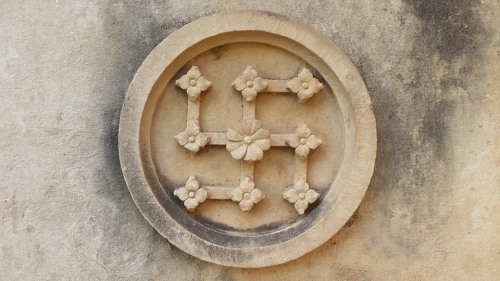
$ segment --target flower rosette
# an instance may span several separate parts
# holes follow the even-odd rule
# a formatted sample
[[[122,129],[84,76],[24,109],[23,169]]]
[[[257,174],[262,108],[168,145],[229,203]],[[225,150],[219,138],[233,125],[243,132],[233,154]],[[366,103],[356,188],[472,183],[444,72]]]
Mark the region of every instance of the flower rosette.
[[[189,100],[195,102],[202,92],[208,89],[212,84],[209,80],[202,76],[198,66],[192,66],[190,70],[184,75],[180,79],[176,80],[175,84],[187,92]]]
[[[178,144],[191,151],[196,153],[203,147],[210,142],[210,138],[204,133],[202,133],[199,125],[197,120],[190,120],[184,132],[177,134],[174,138],[178,143]]]
[[[299,156],[304,158],[308,156],[310,149],[316,149],[321,143],[322,145],[322,140],[314,135],[311,134],[311,130],[304,124],[300,124],[296,129],[294,134],[289,135],[286,141],[288,145],[295,149],[295,153]]]
[[[301,72],[297,75],[299,76],[289,80],[286,84],[287,88],[289,88],[292,92],[297,93],[300,103],[303,103],[310,99],[311,97],[322,89],[323,89],[323,84],[319,82],[319,80],[313,77],[313,75],[307,68],[303,68]]]
[[[283,197],[288,201],[293,204],[297,212],[302,216],[307,208],[308,208],[309,204],[313,203],[321,196],[317,192],[310,188],[305,179],[306,178],[300,178],[295,181],[294,185],[286,188],[283,193]]]
[[[245,177],[240,183],[239,187],[232,190],[231,195],[231,199],[235,202],[239,202],[239,206],[242,211],[249,211],[252,209],[253,205],[259,203],[265,196],[260,189],[255,188],[255,184],[249,177]]]
[[[204,188],[200,186],[194,175],[189,177],[189,178],[185,186],[175,190],[174,195],[178,197],[182,201],[184,202],[184,206],[191,212],[195,210],[198,205],[203,202],[208,198],[208,191]]]
[[[262,123],[258,120],[251,118],[242,119],[238,130],[227,129],[226,136],[228,140],[225,148],[230,152],[232,157],[239,160],[242,159],[245,161],[257,161],[263,159],[263,151],[267,150],[271,147],[270,140],[270,135],[269,131],[262,128]]]
[[[262,78],[257,76],[257,72],[251,66],[247,66],[247,68],[243,71],[242,75],[235,79],[232,84],[234,88],[238,91],[240,91],[247,102],[250,102],[254,100],[259,92],[261,92],[266,89],[268,85],[266,81]]]

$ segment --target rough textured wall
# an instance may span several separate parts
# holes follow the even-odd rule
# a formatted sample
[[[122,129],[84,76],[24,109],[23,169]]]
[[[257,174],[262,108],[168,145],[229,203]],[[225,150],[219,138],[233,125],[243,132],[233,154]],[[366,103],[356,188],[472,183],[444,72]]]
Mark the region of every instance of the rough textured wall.
[[[500,64],[500,0],[466,0],[444,1],[429,0],[269,1],[142,1],[6,1],[0,2],[0,156],[0,200],[0,270],[3,280],[392,280],[496,280],[500,274]],[[302,258],[281,266],[251,270],[224,268],[195,259],[174,248],[151,227],[137,210],[122,178],[117,151],[117,128],[122,99],[137,68],[153,47],[171,32],[199,17],[228,10],[249,8],[267,10],[292,16],[310,24],[334,40],[359,68],[371,95],[377,120],[379,142],[375,172],[369,189],[357,212],[344,228],[326,244]]]

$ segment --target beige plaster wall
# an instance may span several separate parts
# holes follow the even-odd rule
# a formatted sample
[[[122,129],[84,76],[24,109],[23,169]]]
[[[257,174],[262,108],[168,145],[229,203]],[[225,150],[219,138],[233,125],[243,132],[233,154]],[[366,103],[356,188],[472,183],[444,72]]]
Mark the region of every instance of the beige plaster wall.
[[[500,60],[500,2],[496,0],[419,1],[415,0],[283,1],[228,1],[19,1],[0,1],[0,190],[0,271],[2,280],[369,280],[496,280],[500,274]],[[353,61],[364,78],[372,99],[377,122],[379,143],[374,176],[365,198],[349,223],[327,243],[299,260],[271,268],[244,270],[220,267],[193,258],[173,247],[150,226],[136,208],[122,178],[117,151],[117,127],[122,100],[127,87],[139,65],[155,45],[173,31],[201,16],[228,10],[248,8],[266,10],[292,16],[310,24],[334,40]]]

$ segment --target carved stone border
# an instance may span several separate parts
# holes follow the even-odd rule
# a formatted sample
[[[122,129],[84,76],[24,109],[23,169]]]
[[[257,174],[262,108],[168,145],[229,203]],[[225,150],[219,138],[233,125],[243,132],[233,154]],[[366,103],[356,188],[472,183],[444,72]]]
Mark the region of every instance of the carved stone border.
[[[119,133],[119,148],[121,165],[127,185],[138,208],[152,226],[173,244],[188,253],[204,260],[227,266],[253,268],[280,264],[297,258],[311,251],[331,238],[347,221],[358,206],[369,184],[373,170],[376,152],[376,127],[370,99],[363,81],[352,63],[331,40],[308,26],[277,14],[252,11],[246,11],[214,15],[200,19],[171,34],[152,51],[138,70],[128,90],[121,114]],[[191,58],[218,45],[248,41],[279,45],[280,40],[288,41],[287,49],[305,59],[317,69],[328,84],[340,86],[344,89],[335,93],[344,121],[344,133],[345,151],[340,169],[330,189],[334,187],[342,192],[335,194],[327,193],[322,200],[320,209],[309,225],[301,225],[301,230],[291,227],[276,236],[250,237],[247,244],[234,242],[227,238],[210,240],[180,224],[169,210],[170,206],[163,204],[168,198],[154,172],[149,143],[150,125],[154,111],[154,105],[173,76]],[[193,221],[193,227],[204,227]],[[250,36],[256,33],[260,36]]]

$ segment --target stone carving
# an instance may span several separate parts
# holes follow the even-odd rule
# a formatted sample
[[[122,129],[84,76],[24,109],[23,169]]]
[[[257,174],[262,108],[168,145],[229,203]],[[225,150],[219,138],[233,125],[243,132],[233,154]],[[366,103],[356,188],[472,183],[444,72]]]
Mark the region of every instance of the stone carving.
[[[234,189],[231,194],[231,199],[235,202],[239,202],[240,209],[244,211],[249,211],[253,206],[253,205],[258,203],[265,197],[261,190],[257,189],[254,184],[250,177],[245,177],[240,184],[239,188]]]
[[[257,76],[257,72],[251,67],[253,66],[249,66],[243,71],[242,75],[237,78],[232,84],[235,89],[241,92],[247,102],[253,101],[259,92],[263,91],[268,85],[266,81],[262,78]]]
[[[319,194],[308,186],[306,181],[307,165],[307,158],[311,149],[315,149],[322,143],[321,139],[312,134],[306,124],[299,124],[293,134],[271,134],[268,130],[264,129],[261,121],[255,119],[256,106],[254,101],[259,93],[269,92],[278,93],[293,93],[297,94],[299,102],[304,103],[323,88],[322,84],[317,80],[307,68],[303,68],[296,78],[289,80],[275,80],[258,77],[257,72],[252,66],[247,66],[242,75],[236,78],[232,85],[243,97],[242,118],[237,129],[228,129],[225,133],[203,132],[199,126],[200,94],[211,86],[211,82],[203,76],[197,66],[192,66],[188,72],[175,82],[177,86],[186,91],[188,96],[187,123],[186,129],[174,137],[178,144],[195,153],[207,145],[224,145],[234,159],[241,161],[240,182],[237,187],[225,186],[200,186],[194,175],[189,178],[185,186],[175,190],[174,195],[178,197],[189,211],[194,211],[198,205],[207,199],[220,200],[231,200],[238,203],[241,211],[249,211],[266,196],[260,189],[256,188],[253,181],[254,167],[254,162],[263,159],[264,152],[274,146],[290,147],[295,149],[295,161],[294,182],[292,187],[287,187],[283,193],[284,199],[293,204],[297,212],[302,215],[311,203],[315,202],[319,198]]]
[[[255,119],[247,118],[240,123],[240,127],[238,131],[230,129],[225,133],[228,140],[226,148],[231,154],[234,159],[242,159],[246,161],[257,161],[263,159],[263,152],[271,147],[270,142],[270,135],[269,131],[262,129],[262,125],[260,121]]]
[[[201,74],[197,66],[192,66],[190,70],[186,74],[176,81],[176,85],[185,90],[186,90],[190,101],[196,101],[202,92],[206,90],[210,87],[212,83],[203,76]]]
[[[199,182],[196,179],[194,175],[189,177],[189,178],[185,186],[178,189],[174,191],[174,195],[178,197],[182,201],[183,201],[185,206],[189,211],[193,211],[198,205],[206,200],[208,196],[208,191],[204,188],[200,188]]]
[[[174,137],[178,144],[191,151],[196,153],[210,141],[209,137],[205,134],[201,132],[198,122],[198,120],[189,120],[185,131],[180,133]]]
[[[295,181],[294,185],[290,187],[287,187],[283,193],[284,198],[293,204],[298,213],[302,215],[305,211],[310,203],[314,203],[319,197],[318,193],[311,189],[305,180],[305,178],[301,177]]]
[[[295,153],[302,157],[307,157],[309,153],[310,149],[314,149],[318,147],[322,142],[322,140],[315,136],[311,134],[310,129],[304,124],[300,124],[295,131],[295,134],[292,134],[288,137],[286,142],[293,148],[295,148]]]
[[[297,77],[287,82],[286,85],[290,90],[297,94],[301,103],[305,102],[309,99],[316,93],[323,89],[323,85],[315,78],[314,78],[312,74],[308,69],[304,68]]]
[[[153,50],[140,67],[130,85],[120,114],[119,139],[120,162],[127,186],[140,211],[151,225],[173,245],[195,257],[224,266],[250,268],[273,266],[299,258],[329,240],[343,226],[358,207],[368,187],[374,168],[377,144],[376,124],[366,86],[354,65],[330,39],[304,24],[282,15],[256,11],[238,11],[200,18],[174,32]]]

